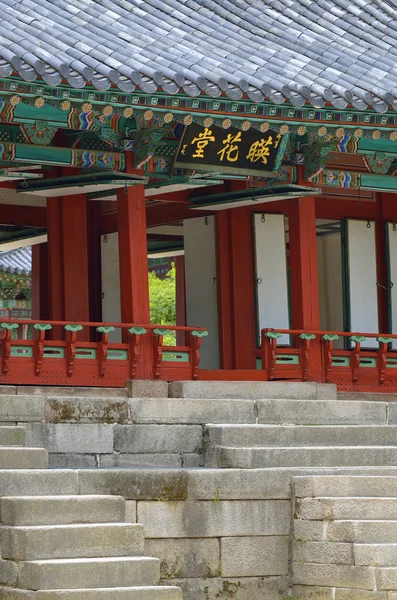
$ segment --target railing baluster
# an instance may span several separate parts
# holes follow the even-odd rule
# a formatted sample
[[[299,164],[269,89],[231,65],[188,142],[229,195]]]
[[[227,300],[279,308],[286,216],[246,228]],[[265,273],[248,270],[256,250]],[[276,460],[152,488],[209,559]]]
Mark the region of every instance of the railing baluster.
[[[325,347],[324,360],[325,382],[328,383],[331,378],[331,371],[333,359],[332,354],[333,346],[333,342],[339,339],[339,336],[336,334],[326,334],[321,338],[326,342]]]
[[[44,355],[44,348],[45,332],[52,329],[52,326],[49,324],[41,324],[35,323],[32,328],[39,332],[39,337],[35,341],[34,349],[35,361],[35,374],[38,376],[41,372],[42,362]]]
[[[384,337],[380,336],[376,338],[379,344],[378,359],[378,364],[379,384],[381,385],[384,383],[387,364],[387,356],[388,346],[392,341],[392,337]]]
[[[76,348],[77,332],[82,330],[84,326],[80,325],[69,324],[64,326],[64,329],[70,333],[70,338],[67,340],[66,345],[67,370],[67,374],[69,377],[72,376],[74,369],[74,365],[76,353]]]
[[[147,329],[140,327],[133,327],[128,329],[129,337],[129,360],[130,378],[134,380],[136,373],[136,368],[137,364],[140,354],[140,346],[141,336],[147,334]]]
[[[355,343],[354,349],[352,350],[351,361],[352,379],[353,383],[357,383],[358,379],[358,370],[360,365],[360,361],[361,343],[366,340],[365,336],[359,336],[355,335],[350,337],[351,341]]]
[[[262,339],[262,360],[265,368],[268,372],[268,379],[273,380],[275,376],[276,364],[277,357],[276,353],[277,345],[277,340],[283,335],[275,331],[266,331]]]
[[[115,331],[115,327],[111,326],[101,326],[96,328],[96,332],[102,333],[102,337],[98,347],[98,353],[97,357],[99,370],[99,376],[102,377],[105,375],[106,369],[106,363],[108,356],[108,337],[109,333]]]
[[[192,368],[192,378],[195,380],[198,376],[198,366],[200,362],[200,351],[202,340],[202,338],[208,336],[208,331],[199,331],[195,330],[190,332],[190,357]]]
[[[154,359],[153,360],[153,377],[156,379],[160,377],[161,370],[161,366],[163,351],[162,347],[163,345],[163,337],[171,332],[167,329],[161,329],[157,328],[153,330]]]
[[[303,351],[301,355],[302,361],[302,381],[308,381],[309,377],[310,355],[310,350],[311,340],[316,339],[316,334],[302,333],[299,337],[301,341]]]
[[[18,330],[20,324],[14,323],[1,323],[0,327],[6,330],[6,334],[2,341],[3,341],[3,373],[7,374],[9,370],[9,362],[11,351],[11,341],[14,329]]]

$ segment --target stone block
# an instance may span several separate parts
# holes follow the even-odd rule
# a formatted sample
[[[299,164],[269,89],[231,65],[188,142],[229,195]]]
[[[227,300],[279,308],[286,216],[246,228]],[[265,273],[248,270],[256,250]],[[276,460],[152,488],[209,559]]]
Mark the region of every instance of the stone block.
[[[335,600],[387,600],[387,595],[385,592],[371,591],[360,590],[348,589],[335,589]],[[389,594],[389,600],[392,600],[390,596]]]
[[[80,494],[111,494],[119,495],[128,500],[185,500],[187,496],[187,472],[180,469],[141,469],[137,470],[113,469],[85,470],[78,471]]]
[[[374,573],[374,569],[367,567],[360,567],[349,565],[324,564],[298,563],[293,563],[293,583],[308,586],[328,586],[333,588],[338,587],[354,588],[360,590],[373,590],[375,582]]]
[[[18,567],[17,563],[10,560],[4,560],[0,559],[0,583],[5,585],[16,586],[18,578]]]
[[[182,381],[169,383],[169,397],[179,398],[210,399],[265,399],[272,398],[295,399],[314,399],[325,398],[331,400],[336,400],[336,386],[332,384],[302,383],[279,381],[275,382],[241,381],[225,382],[227,381]]]
[[[289,540],[288,536],[262,536],[260,537],[233,537],[221,538],[222,577],[244,577],[278,575],[288,575],[288,558]]]
[[[3,525],[13,526],[30,525],[34,526],[45,525],[87,523],[100,523],[123,522],[125,514],[125,502],[123,498],[115,496],[102,496],[64,495],[66,496],[24,497],[5,497],[0,500],[1,521]]]
[[[98,462],[97,455],[93,454],[85,454],[67,453],[63,454],[55,453],[49,453],[49,468],[65,469],[88,468],[94,468],[98,466]]]
[[[166,381],[158,380],[128,380],[126,384],[127,394],[129,398],[168,398],[168,384]]]
[[[82,454],[109,453],[113,452],[114,436],[113,438],[114,426],[107,424],[59,424],[34,423],[26,425],[27,435],[27,444],[36,447],[45,447],[49,452],[56,453],[75,453]]]
[[[296,585],[292,587],[291,594],[291,598],[298,600],[334,600],[333,589],[328,587],[304,586]]]
[[[0,426],[0,446],[24,446],[25,442],[26,432],[24,427],[12,426]]]
[[[172,580],[175,584],[182,588],[183,594],[183,600],[282,600],[288,596],[288,581],[286,577],[281,576],[279,577],[254,577],[232,578],[191,578]]]
[[[355,565],[384,566],[395,566],[397,563],[397,543],[392,543],[390,544],[354,544]]]
[[[44,398],[40,396],[32,396],[2,395],[0,405],[0,421],[5,422],[18,422],[23,423],[36,421],[40,422],[44,420]]]
[[[0,385],[0,395],[15,395],[17,392],[17,388],[16,386],[4,385]]]
[[[41,448],[39,448],[0,447],[0,470],[7,469],[44,469],[48,467],[48,455],[47,451]]]
[[[144,546],[143,527],[137,524],[117,523],[105,524],[63,525],[28,527],[24,526],[18,527],[3,526],[1,536],[1,550],[3,558],[20,561],[46,559],[129,556],[142,555]]]
[[[314,403],[310,401],[300,400],[282,400],[258,400],[258,422],[269,424],[323,425],[366,425],[370,424],[387,425],[386,404],[377,402],[334,401],[318,400]]]
[[[0,588],[0,592],[2,600],[183,600],[181,589],[174,586],[138,586],[136,587],[126,587],[86,589],[38,590],[40,591],[26,590],[18,588]]]
[[[104,588],[152,585],[158,583],[159,573],[159,561],[153,558],[133,557],[108,557],[104,558],[89,558],[35,561],[20,562],[19,587],[37,590],[73,589],[92,588]]]
[[[52,470],[22,470],[0,470],[0,496],[32,496],[61,495],[75,494],[79,493],[78,475],[76,471]]]
[[[137,505],[136,501],[132,500],[127,500],[129,501],[125,501],[125,513],[124,518],[125,522],[130,523],[135,523],[137,522],[136,518],[137,512]]]
[[[388,404],[388,423],[391,424],[397,424],[397,403],[395,402],[391,402],[389,403]]]
[[[103,397],[108,398],[127,398],[127,393],[125,388],[86,387],[75,387],[69,386],[65,387],[37,386],[17,386],[16,391],[17,395],[62,397],[66,396],[71,397],[89,397],[94,399]]]
[[[255,423],[256,419],[254,401],[250,400],[230,399],[207,399],[171,398],[167,399],[151,398],[135,399],[129,401],[132,420],[136,423],[196,424],[213,423]]]
[[[290,486],[291,476],[295,473],[288,471],[271,471],[264,469],[249,470],[233,469],[222,470],[218,469],[202,469],[188,471],[188,499],[207,500],[213,500],[216,496],[223,500],[231,500],[248,499],[252,500],[271,499],[287,499],[290,495]]]
[[[366,476],[361,472],[359,476],[351,475],[336,475],[306,476],[295,476],[293,480],[294,488],[296,497],[341,497],[345,498],[350,497],[367,497],[369,488],[371,491],[371,497],[397,497],[397,478],[386,474],[381,476]]]
[[[306,446],[395,446],[397,437],[397,426],[385,425],[352,426],[346,425],[301,426],[297,425],[285,425],[243,424],[229,424],[215,425],[211,424],[205,427],[205,431],[209,444],[218,446],[239,447],[256,447],[283,446],[287,447]]]
[[[258,468],[265,467],[269,468],[290,467],[321,467],[393,465],[397,464],[397,446],[354,446],[343,446],[336,447],[326,446],[294,447],[239,448],[225,447],[220,447],[218,453],[218,466],[225,468]]]
[[[168,453],[195,452],[201,449],[203,443],[202,438],[203,434],[202,427],[198,425],[117,425],[115,431],[115,451],[122,453]]]
[[[189,538],[235,536],[282,535],[288,535],[290,526],[290,509],[289,502],[280,500],[248,501],[242,500],[238,501],[208,501],[168,502],[152,502],[142,501],[138,502],[138,515],[137,520],[145,526],[145,536],[149,538]]]
[[[368,521],[334,521],[329,523],[327,533],[327,540],[334,541],[350,542],[368,544],[380,543],[385,544],[394,544],[397,538],[397,521]]]
[[[179,454],[158,453],[154,454],[124,454],[114,453],[112,454],[104,454],[99,457],[100,466],[104,468],[121,467],[181,467],[181,458]]]
[[[199,454],[191,453],[185,453],[181,455],[181,462],[183,467],[186,468],[193,468],[202,467],[203,465],[204,459],[203,455]]]
[[[119,398],[93,398],[89,397],[85,398],[61,397],[46,397],[44,402],[45,406],[45,421],[49,423],[96,423],[103,424],[124,423],[128,423],[128,403],[127,399]]]
[[[179,538],[175,539],[145,539],[145,555],[154,557],[160,559],[160,573],[162,578],[169,581],[176,578],[209,577],[217,577],[221,568],[221,560],[219,540],[211,538],[205,539],[196,539]]]
[[[326,537],[325,529],[323,523],[319,521],[314,521],[294,520],[294,540],[303,543],[311,541],[325,541]]]
[[[312,520],[347,520],[351,519],[356,520],[397,520],[397,501],[393,498],[348,498],[344,497],[338,498],[305,498],[296,504],[296,510],[300,518]],[[338,485],[337,479],[334,485]]]
[[[293,544],[293,560],[296,562],[312,563],[327,564],[354,564],[353,544],[345,543],[323,542],[308,542],[304,543],[296,541]]]
[[[385,567],[381,568],[376,568],[376,575],[377,589],[381,591],[385,590],[396,591],[397,589],[397,567]]]

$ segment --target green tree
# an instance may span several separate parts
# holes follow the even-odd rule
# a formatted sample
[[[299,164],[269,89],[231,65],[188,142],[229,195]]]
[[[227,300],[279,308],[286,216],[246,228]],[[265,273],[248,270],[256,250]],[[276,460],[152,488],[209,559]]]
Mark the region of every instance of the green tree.
[[[176,274],[175,263],[165,277],[160,279],[154,271],[149,273],[149,285],[150,307],[151,323],[161,325],[176,325]],[[172,334],[164,336],[164,345],[175,345],[176,341],[174,332]]]

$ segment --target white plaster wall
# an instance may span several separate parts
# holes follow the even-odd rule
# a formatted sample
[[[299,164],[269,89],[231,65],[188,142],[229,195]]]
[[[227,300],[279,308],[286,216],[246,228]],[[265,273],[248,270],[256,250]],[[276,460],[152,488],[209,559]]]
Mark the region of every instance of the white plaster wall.
[[[378,329],[377,280],[376,257],[375,224],[372,220],[370,223],[371,227],[367,227],[367,220],[348,220],[347,224],[348,232],[348,263],[349,267],[348,282],[350,297],[351,331],[377,333]],[[377,347],[377,342],[369,339],[362,343],[362,347]]]
[[[118,233],[116,232],[101,237],[101,265],[102,287],[102,315],[103,321],[116,322],[121,322],[120,295],[119,255],[118,252]],[[113,342],[121,342],[121,333],[119,329],[109,335],[109,340]]]
[[[254,214],[256,284],[257,302],[257,321],[259,325],[259,334],[257,342],[260,346],[260,331],[264,328],[270,327],[276,329],[289,329],[289,317],[286,248],[284,215],[262,214]],[[278,340],[278,344],[289,345],[289,335],[284,335]]]
[[[204,339],[202,344],[200,368],[215,369],[219,368],[218,306],[217,289],[216,251],[215,236],[215,217],[200,217],[184,221],[185,267],[187,324],[192,326],[207,327],[210,335]]]
[[[394,223],[387,223],[388,245],[388,257],[390,282],[393,282],[393,286],[390,291],[390,300],[391,324],[392,328],[391,331],[393,334],[397,333],[397,231],[394,230]],[[393,340],[392,346],[394,350],[397,349],[397,340]]]
[[[344,322],[343,317],[343,300],[342,265],[341,242],[341,235],[339,232],[331,234],[319,236],[317,238],[319,282],[320,308],[320,326],[322,330],[339,331],[343,331]],[[337,348],[343,348],[343,340],[339,340],[333,344]]]

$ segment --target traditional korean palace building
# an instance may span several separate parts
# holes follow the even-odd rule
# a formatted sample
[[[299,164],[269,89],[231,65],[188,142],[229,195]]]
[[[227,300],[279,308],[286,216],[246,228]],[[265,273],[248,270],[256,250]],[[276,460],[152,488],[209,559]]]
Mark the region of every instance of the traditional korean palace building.
[[[0,0],[0,243],[21,240],[32,245],[32,320],[1,314],[0,384],[124,386],[127,379],[283,379],[336,382],[342,390],[397,391],[397,8],[393,0],[256,0],[95,0]],[[149,325],[148,258],[177,256],[177,327]],[[177,347],[164,346],[165,330],[177,330]],[[30,334],[25,340],[21,330],[30,324]]]

